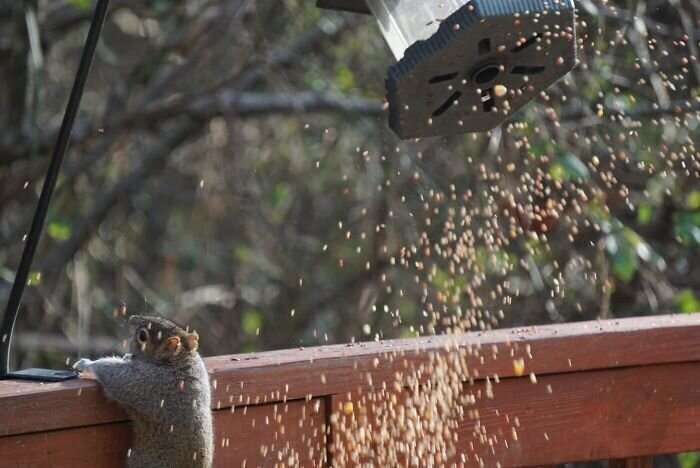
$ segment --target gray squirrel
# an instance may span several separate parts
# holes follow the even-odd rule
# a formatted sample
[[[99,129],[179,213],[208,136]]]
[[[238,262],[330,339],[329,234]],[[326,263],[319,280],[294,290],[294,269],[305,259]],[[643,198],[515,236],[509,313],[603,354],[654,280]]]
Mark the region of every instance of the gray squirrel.
[[[132,335],[131,353],[121,357],[107,357],[96,360],[80,359],[72,367],[79,372],[90,371],[94,373],[101,384],[107,397],[123,407],[133,422],[133,442],[127,461],[130,468],[181,467],[208,468],[212,466],[213,452],[213,434],[209,377],[198,353],[198,336],[196,332],[190,333],[166,319],[154,317],[131,316],[128,321]]]

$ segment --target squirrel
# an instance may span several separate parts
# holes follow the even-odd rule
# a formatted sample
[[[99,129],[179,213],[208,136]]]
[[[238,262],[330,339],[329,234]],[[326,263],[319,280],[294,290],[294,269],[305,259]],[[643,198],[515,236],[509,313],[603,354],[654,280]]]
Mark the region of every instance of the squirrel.
[[[134,437],[127,461],[130,468],[149,467],[184,467],[211,468],[213,456],[213,433],[209,377],[202,360],[197,351],[199,338],[196,332],[189,333],[169,320],[155,317],[131,316],[128,322],[131,334],[131,354],[103,358],[93,361],[84,358],[76,362],[73,367],[77,372],[92,371],[101,384],[107,397],[123,407],[133,422]]]

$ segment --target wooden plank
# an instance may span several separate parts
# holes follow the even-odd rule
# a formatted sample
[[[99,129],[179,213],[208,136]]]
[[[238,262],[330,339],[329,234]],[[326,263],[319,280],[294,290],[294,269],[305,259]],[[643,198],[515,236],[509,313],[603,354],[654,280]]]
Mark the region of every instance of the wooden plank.
[[[0,438],[0,467],[4,468],[27,467],[46,467],[65,468],[82,466],[86,467],[119,468],[124,465],[128,448],[129,427],[127,423],[123,422],[63,430],[6,437]]]
[[[461,462],[466,466],[498,466],[508,467],[549,465],[568,462],[638,457],[624,462],[630,467],[646,467],[650,455],[700,450],[700,363],[695,362],[539,376],[535,385],[527,378],[509,378],[493,384],[493,399],[488,399],[484,381],[464,386],[463,393],[474,395],[475,403],[461,407],[463,418],[439,418],[439,424],[447,428],[452,421],[456,426],[456,442],[452,444],[456,453],[439,452],[421,455],[420,460],[444,463]],[[399,465],[406,462],[406,456],[392,462],[386,460],[386,452],[395,451],[401,441],[414,443],[403,451],[413,455],[419,441],[432,442],[433,448],[440,445],[441,437],[428,437],[432,422],[430,412],[419,417],[402,417],[397,405],[413,395],[407,389],[398,394],[389,390],[384,393],[337,395],[332,398],[331,450],[333,466],[354,466],[363,460],[383,458],[386,463]],[[404,408],[403,415],[410,414],[413,407],[419,416],[424,409],[414,404]],[[352,411],[344,412],[345,401],[353,401]]]
[[[617,459],[609,460],[608,464],[608,468],[652,468],[653,464],[653,457],[649,456],[650,457],[636,457],[621,459]]]
[[[469,377],[479,380],[488,375],[503,378],[514,375],[514,359],[523,359],[526,373],[547,374],[687,361],[700,361],[700,315],[677,315],[587,322],[471,333],[455,336],[442,336],[268,352],[246,355],[220,356],[204,359],[217,384],[213,394],[213,407],[263,403],[329,395],[394,385],[397,373],[403,373],[405,385],[414,370],[428,365],[436,353],[455,352],[462,354],[469,369]],[[0,425],[0,436],[124,420],[124,414],[113,405],[106,404],[96,383],[86,378],[75,381],[47,384],[30,382],[0,381],[0,414],[5,415]]]
[[[309,402],[298,401],[275,405],[264,405],[246,408],[237,408],[233,414],[230,410],[215,411],[215,466],[249,467],[274,466],[280,462],[286,464],[291,461],[293,466],[324,467],[326,453],[324,440],[325,408],[323,399]],[[129,449],[129,422],[116,423],[0,438],[0,467],[65,467],[90,466],[112,468],[123,466]]]
[[[232,414],[230,410],[217,411],[215,423],[216,466],[275,466],[280,463],[286,466],[301,466],[318,467],[326,465],[326,450],[325,435],[326,411],[324,398],[308,402],[299,401],[242,408],[236,408]]]
[[[0,421],[0,436],[84,426],[112,422],[125,421],[127,418],[124,412],[114,403],[106,400],[99,385],[92,379],[78,379],[69,381],[53,383],[44,383],[6,380],[0,381],[0,414],[6,415]]]
[[[507,379],[494,386],[494,399],[481,399],[477,405],[482,422],[490,434],[500,441],[493,457],[483,448],[479,453],[485,460],[502,459],[505,465],[516,466],[621,458],[695,450],[700,447],[700,364],[695,362],[596,371],[538,377],[538,384],[531,384],[528,379]],[[512,422],[516,416],[520,425],[516,429],[519,441],[513,441],[511,432],[515,424],[506,422],[506,414]],[[472,431],[467,428],[463,433],[465,438]],[[511,434],[508,449],[504,443]]]
[[[497,375],[502,378],[514,376],[514,359],[523,359],[526,373],[533,372],[538,375],[606,368],[700,360],[700,315],[682,315],[585,322],[462,334],[457,336],[440,336],[403,340],[396,340],[260,353],[250,355],[216,356],[206,361],[209,368],[213,370],[218,384],[214,397],[215,401],[251,402],[336,394],[385,385],[393,385],[396,373],[418,368],[430,363],[434,353],[444,353],[448,350],[464,353],[472,378]]]

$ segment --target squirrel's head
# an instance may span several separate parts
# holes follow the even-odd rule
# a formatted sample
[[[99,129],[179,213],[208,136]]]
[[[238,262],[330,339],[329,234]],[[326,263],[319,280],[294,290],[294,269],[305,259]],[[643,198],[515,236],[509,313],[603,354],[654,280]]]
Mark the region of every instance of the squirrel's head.
[[[132,352],[136,355],[141,354],[157,360],[166,361],[174,361],[185,357],[191,353],[196,352],[198,347],[198,334],[194,332],[188,332],[172,322],[164,318],[139,316],[134,315],[130,317],[128,322],[132,333]]]

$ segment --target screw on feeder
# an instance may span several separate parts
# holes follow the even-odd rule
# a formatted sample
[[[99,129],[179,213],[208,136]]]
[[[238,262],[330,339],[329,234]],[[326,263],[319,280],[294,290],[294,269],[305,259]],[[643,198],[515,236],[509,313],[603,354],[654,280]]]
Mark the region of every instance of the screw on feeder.
[[[397,61],[388,68],[386,83],[390,127],[402,138],[441,136],[491,130],[572,69],[576,62],[574,11],[573,0],[365,0],[317,0],[320,7],[374,15],[385,38]]]

